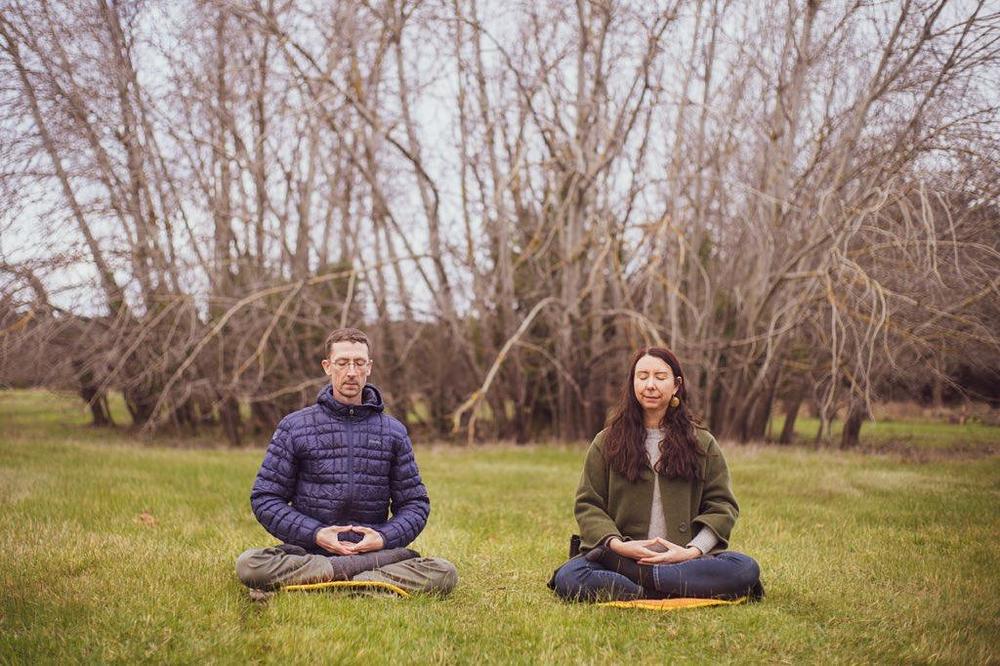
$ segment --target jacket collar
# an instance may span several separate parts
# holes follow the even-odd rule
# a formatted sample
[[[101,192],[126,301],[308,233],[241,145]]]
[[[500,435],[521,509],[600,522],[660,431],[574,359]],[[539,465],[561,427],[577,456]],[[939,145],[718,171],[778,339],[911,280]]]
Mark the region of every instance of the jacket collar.
[[[362,404],[358,405],[345,404],[335,399],[332,392],[332,386],[328,384],[320,391],[317,400],[318,404],[337,418],[359,420],[380,413],[384,410],[384,404],[380,390],[372,384],[366,384],[362,390]]]

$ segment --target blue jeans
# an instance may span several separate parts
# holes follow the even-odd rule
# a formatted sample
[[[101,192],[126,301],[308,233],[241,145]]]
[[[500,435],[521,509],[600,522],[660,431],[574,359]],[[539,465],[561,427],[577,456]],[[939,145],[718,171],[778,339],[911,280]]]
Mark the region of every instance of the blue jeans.
[[[557,595],[564,599],[577,601],[630,600],[640,598],[689,597],[706,598],[734,598],[746,595],[759,586],[760,569],[756,561],[748,556],[738,552],[724,551],[715,555],[704,556],[681,563],[653,565],[654,589],[643,588],[623,575],[606,568],[599,563],[587,561],[582,555],[572,558],[557,570],[550,584]]]

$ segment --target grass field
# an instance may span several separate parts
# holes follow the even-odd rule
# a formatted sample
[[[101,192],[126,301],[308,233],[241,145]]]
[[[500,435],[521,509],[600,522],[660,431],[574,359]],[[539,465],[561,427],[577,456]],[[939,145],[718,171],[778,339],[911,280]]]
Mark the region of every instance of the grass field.
[[[572,499],[583,456],[583,446],[455,449],[417,444],[417,458],[433,500],[431,522],[414,546],[421,552],[449,558],[459,567],[461,582],[451,598],[365,599],[326,594],[287,593],[254,605],[233,575],[233,558],[244,549],[272,542],[250,513],[247,493],[264,451],[192,448],[186,440],[135,442],[127,434],[84,428],[74,400],[38,393],[0,391],[0,662],[445,663],[818,663],[898,662],[985,663],[1000,661],[995,637],[1000,633],[1000,496],[1000,457],[991,455],[916,463],[890,457],[790,448],[724,446],[743,511],[732,545],[760,561],[768,594],[763,604],[661,613],[597,608],[560,602],[544,586],[551,571],[563,561],[569,534],[574,530]]]
[[[894,420],[884,419],[877,421],[868,421],[863,425],[860,438],[861,448],[901,452],[917,450],[928,452],[954,451],[960,453],[974,453],[986,450],[993,452],[1000,450],[1000,428],[980,423],[970,422],[961,425],[923,419]],[[814,442],[819,425],[819,418],[798,417],[795,424],[796,439],[798,443],[810,445]],[[771,421],[771,438],[776,440],[781,433],[784,423],[784,416],[778,415]],[[839,445],[843,424],[843,420],[835,420],[831,427],[834,444]]]

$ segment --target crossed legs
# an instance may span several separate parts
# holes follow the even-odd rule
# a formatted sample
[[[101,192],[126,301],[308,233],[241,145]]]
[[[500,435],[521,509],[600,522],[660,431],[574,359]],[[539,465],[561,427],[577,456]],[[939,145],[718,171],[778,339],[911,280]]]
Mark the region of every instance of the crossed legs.
[[[441,558],[425,558],[403,548],[349,556],[326,556],[310,553],[296,546],[282,545],[273,547],[250,549],[241,554],[236,561],[236,573],[241,582],[249,588],[264,590],[276,589],[285,585],[323,582],[337,580],[374,581],[391,583],[411,593],[431,593],[447,595],[457,583],[457,572],[453,564]]]
[[[674,597],[722,598],[731,599],[748,595],[755,599],[764,595],[759,579],[760,571],[757,562],[748,556],[737,552],[727,551],[675,564],[639,565],[633,560],[619,557],[611,551],[602,549],[602,552],[592,552],[591,557],[579,556],[568,561],[554,575],[551,585],[557,595],[568,600],[587,601]]]

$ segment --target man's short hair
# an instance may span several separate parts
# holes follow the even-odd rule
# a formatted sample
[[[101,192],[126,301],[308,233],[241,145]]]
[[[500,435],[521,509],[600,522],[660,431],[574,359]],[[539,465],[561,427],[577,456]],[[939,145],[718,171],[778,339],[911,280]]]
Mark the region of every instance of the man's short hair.
[[[372,348],[371,343],[367,335],[362,331],[356,328],[339,328],[334,330],[327,336],[325,344],[326,355],[329,357],[334,343],[345,341],[363,343],[367,346],[369,355],[372,356]]]

